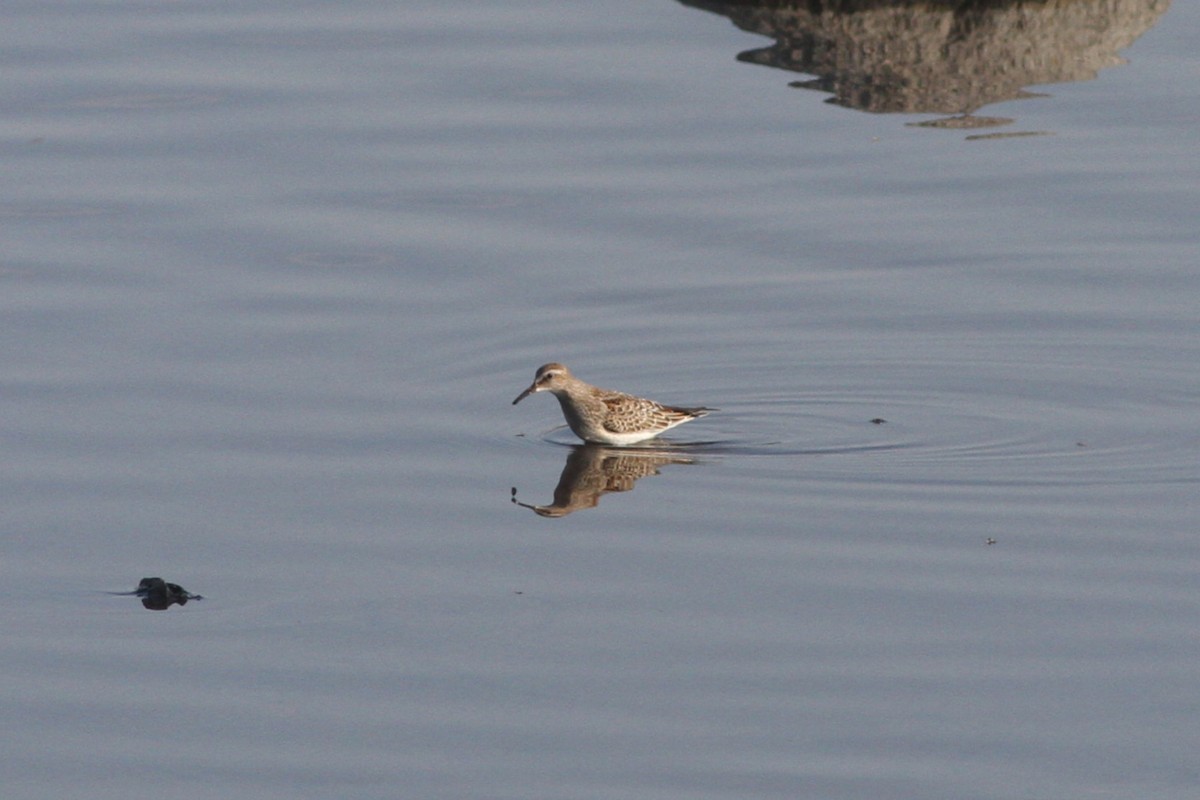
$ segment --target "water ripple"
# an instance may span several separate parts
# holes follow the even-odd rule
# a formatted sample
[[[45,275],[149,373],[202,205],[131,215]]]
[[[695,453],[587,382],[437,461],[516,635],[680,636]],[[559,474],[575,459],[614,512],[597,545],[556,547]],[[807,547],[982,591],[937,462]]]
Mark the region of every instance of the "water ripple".
[[[647,445],[659,450],[715,459],[787,459],[789,470],[844,479],[848,477],[893,483],[965,483],[979,485],[1066,485],[1200,482],[1196,462],[1197,442],[1166,429],[1144,431],[1132,439],[1127,425],[1104,425],[1104,415],[1091,410],[1055,408],[1011,409],[1005,412],[965,409],[968,404],[942,398],[908,397],[902,401],[838,398],[760,399],[729,406],[689,429],[680,429]],[[529,438],[561,446],[579,443],[563,425]]]

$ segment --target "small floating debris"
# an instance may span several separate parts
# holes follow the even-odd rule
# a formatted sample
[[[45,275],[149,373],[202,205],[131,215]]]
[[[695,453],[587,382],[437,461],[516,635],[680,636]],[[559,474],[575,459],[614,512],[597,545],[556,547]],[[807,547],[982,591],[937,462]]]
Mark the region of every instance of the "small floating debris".
[[[176,604],[183,606],[190,600],[203,600],[202,596],[188,592],[179,585],[174,583],[170,583],[159,577],[142,578],[139,583],[138,588],[131,592],[112,593],[127,596],[135,596],[141,598],[143,606],[150,610],[165,610]]]
[[[990,546],[996,544],[997,540],[995,538],[989,537],[985,539],[985,544]]]
[[[887,420],[878,417],[870,420],[870,423],[877,425],[886,424]]]

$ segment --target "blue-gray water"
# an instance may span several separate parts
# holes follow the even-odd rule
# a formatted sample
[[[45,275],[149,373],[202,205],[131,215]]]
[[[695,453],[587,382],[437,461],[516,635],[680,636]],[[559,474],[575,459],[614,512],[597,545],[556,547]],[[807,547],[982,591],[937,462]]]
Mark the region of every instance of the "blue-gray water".
[[[3,498],[0,789],[5,798],[513,798],[983,800],[1194,797],[1200,747],[1200,432],[1200,100],[1196,5],[1146,0],[1014,4],[952,25],[927,6],[888,19],[867,8],[813,19],[711,2],[411,3],[9,3],[1,27],[0,480]],[[592,383],[721,411],[671,432],[667,448],[624,454],[576,450],[551,397],[510,402],[548,360],[562,360]],[[115,594],[156,575],[205,597],[162,612]],[[831,54],[846,59],[831,76],[803,72]]]

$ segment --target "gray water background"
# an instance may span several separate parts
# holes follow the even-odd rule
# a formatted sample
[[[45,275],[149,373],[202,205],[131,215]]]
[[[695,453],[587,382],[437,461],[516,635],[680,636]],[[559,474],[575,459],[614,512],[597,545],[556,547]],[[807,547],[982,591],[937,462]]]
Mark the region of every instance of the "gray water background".
[[[1195,4],[1166,4],[1094,78],[1040,86],[976,112],[1014,120],[998,128],[917,127],[948,114],[862,111],[790,83],[812,77],[736,58],[772,44],[717,15],[669,1],[434,3],[11,3],[3,11],[0,102],[0,440],[2,444],[0,790],[5,798],[680,798],[1192,798],[1200,785],[1200,499],[1200,233],[1200,65]],[[721,411],[670,433],[668,447],[618,462],[573,514],[548,519],[510,501],[548,506],[573,449],[551,397],[510,400],[552,359],[596,384]],[[155,574],[206,598],[158,613],[117,595]]]

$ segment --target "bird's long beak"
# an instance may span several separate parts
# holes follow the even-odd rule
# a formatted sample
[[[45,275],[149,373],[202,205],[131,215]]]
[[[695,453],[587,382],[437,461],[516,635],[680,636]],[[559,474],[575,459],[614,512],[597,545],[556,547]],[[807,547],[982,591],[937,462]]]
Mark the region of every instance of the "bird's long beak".
[[[536,382],[515,398],[512,405],[515,405],[523,399],[538,390]]]

